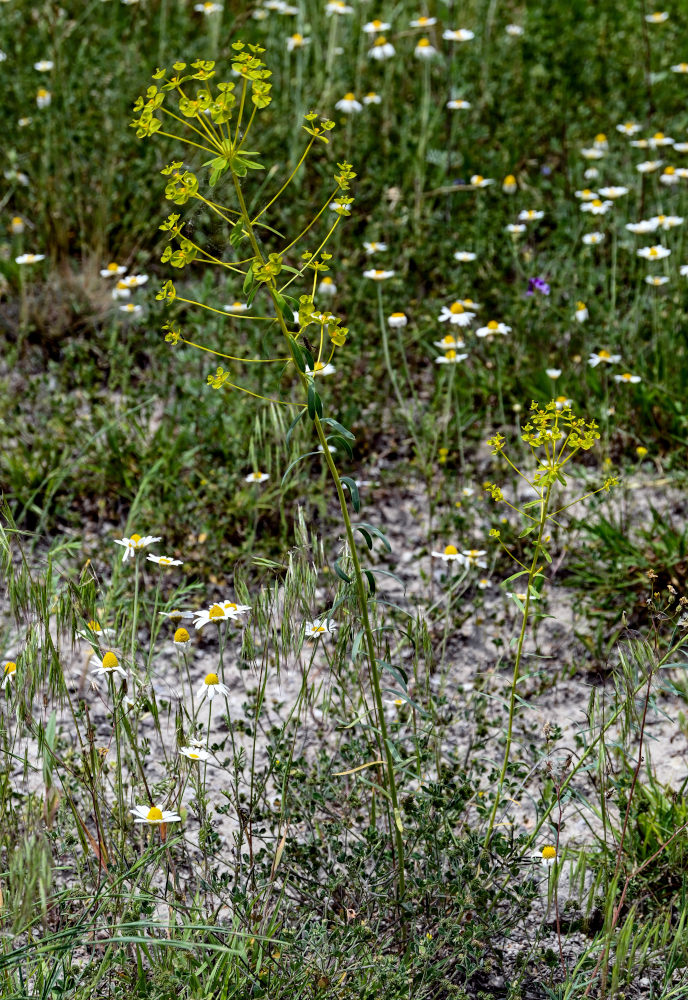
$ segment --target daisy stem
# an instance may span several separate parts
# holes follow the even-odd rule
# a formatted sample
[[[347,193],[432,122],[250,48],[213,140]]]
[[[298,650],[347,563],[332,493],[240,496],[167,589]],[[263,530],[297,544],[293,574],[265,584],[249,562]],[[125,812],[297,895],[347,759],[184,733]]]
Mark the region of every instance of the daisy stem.
[[[542,540],[547,518],[552,487],[550,483],[541,495],[538,534],[528,575],[527,591],[523,607],[522,622],[518,641],[511,687],[506,742],[503,760],[494,801],[483,846],[483,853],[488,849],[493,832],[508,768],[512,742],[516,703],[516,691],[519,678],[526,630],[530,612],[531,588],[539,569],[542,550]]]
[[[135,654],[138,623],[138,606],[139,584],[139,563],[138,556],[135,554],[134,563],[134,591],[133,614],[131,634],[130,661],[130,665],[133,670],[135,660]]]
[[[414,427],[414,422],[408,411],[406,401],[400,389],[396,373],[391,358],[387,328],[385,321],[383,304],[381,283],[377,281],[378,306],[379,322],[380,326],[384,360],[393,389],[400,409],[414,442],[418,459],[422,459],[423,451]]]

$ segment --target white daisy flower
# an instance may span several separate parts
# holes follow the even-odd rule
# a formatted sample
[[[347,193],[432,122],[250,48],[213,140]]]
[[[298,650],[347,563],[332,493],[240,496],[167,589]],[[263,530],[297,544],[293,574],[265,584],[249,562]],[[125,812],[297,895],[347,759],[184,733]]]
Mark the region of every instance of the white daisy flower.
[[[616,126],[616,130],[622,134],[631,136],[636,134],[641,130],[642,126],[636,122],[629,122],[618,124]]]
[[[159,809],[161,808],[154,806],[148,808],[143,805],[136,805],[131,811],[135,818],[133,823],[142,823],[150,825],[159,825],[163,823],[181,821],[181,816],[173,812]]]
[[[545,867],[552,867],[556,861],[557,857],[557,851],[555,845],[546,845],[539,854],[535,855],[536,859],[542,863]]]
[[[659,177],[659,182],[667,186],[672,186],[679,183],[682,178],[682,173],[672,166],[667,166]]]
[[[660,245],[653,245],[640,248],[636,251],[637,255],[648,260],[660,260],[668,257],[671,253],[670,249]]]
[[[126,267],[122,265],[119,265],[115,262],[111,262],[105,268],[100,270],[100,277],[118,277],[126,273]]]
[[[333,280],[328,276],[326,276],[321,279],[317,289],[320,293],[328,297],[336,295],[337,287]]]
[[[665,11],[661,12],[657,11],[644,16],[646,22],[656,24],[665,22],[669,17],[669,13]]]
[[[658,170],[663,164],[663,160],[658,160],[656,161],[646,161],[636,164],[636,170],[641,173],[646,173]]]
[[[251,610],[250,606],[242,606],[229,601],[222,601],[224,602],[212,604],[208,609],[195,613],[194,626],[198,631],[209,623],[212,622],[218,623],[226,620],[238,620],[241,615],[245,614]]]
[[[433,342],[434,346],[445,352],[466,346],[462,338],[456,338],[451,335],[446,335],[441,341]]]
[[[562,374],[562,370],[558,368],[547,368],[546,371],[547,376],[551,379],[554,380],[558,379]]]
[[[249,310],[250,306],[242,302],[236,301],[229,304],[225,304],[223,308],[226,312],[234,314],[240,314],[245,312]]]
[[[330,363],[325,364],[319,361],[315,361],[313,371],[307,366],[304,374],[318,376],[327,376],[336,373],[336,367]]]
[[[393,270],[371,269],[363,272],[364,277],[377,281],[382,281],[393,277],[395,273]]]
[[[159,615],[169,620],[174,624],[178,624],[183,620],[193,620],[195,613],[191,611],[183,611],[174,609],[169,611],[162,611],[158,612]]]
[[[465,550],[461,552],[461,555],[465,565],[470,567],[475,566],[479,568],[487,568],[487,564],[483,558],[486,554],[486,550],[475,550]]]
[[[37,263],[45,259],[45,255],[41,254],[28,253],[24,253],[15,258],[15,263],[20,265]]]
[[[228,699],[230,696],[230,690],[222,683],[221,683],[217,674],[213,672],[207,674],[197,692],[197,697],[201,703],[204,698],[211,702],[216,696],[220,695]]]
[[[211,2],[211,0],[206,0],[206,2],[194,4],[194,11],[197,12],[202,13],[206,16],[216,13],[222,12],[223,8],[222,4]]]
[[[636,384],[640,382],[642,377],[628,373],[614,375],[615,382],[620,383],[629,383]]]
[[[513,237],[521,235],[525,232],[527,228],[525,224],[519,223],[517,224],[509,224],[505,227],[507,232]]]
[[[335,108],[345,113],[357,113],[362,110],[362,106],[360,102],[356,100],[354,93],[349,92],[341,99],[335,103]]]
[[[515,24],[508,24],[505,29],[507,35],[511,37],[519,37],[524,34],[524,30],[522,26]]]
[[[589,312],[584,302],[578,301],[576,305],[576,309],[574,315],[577,322],[581,323],[586,321],[589,317]]]
[[[482,188],[490,185],[494,183],[494,179],[490,178],[486,178],[481,175],[471,175],[470,182],[471,186],[478,188]]]
[[[17,665],[15,661],[9,660],[4,662],[2,674],[2,679],[0,682],[0,687],[5,689],[9,687],[11,681],[15,679],[17,669]]]
[[[36,95],[36,104],[39,109],[44,109],[50,106],[52,98],[51,92],[44,88],[39,88]]]
[[[373,46],[368,51],[369,58],[379,61],[383,61],[394,57],[396,53],[394,46],[383,36],[381,36],[373,42]]]
[[[138,316],[142,314],[143,308],[140,304],[128,303],[127,304],[119,306],[119,310],[130,315],[134,316]]]
[[[39,61],[34,64],[34,69],[39,72],[47,72],[51,71],[54,67],[54,61],[44,59]]]
[[[582,203],[580,207],[583,212],[587,212],[596,215],[606,214],[609,209],[613,206],[613,201],[609,200],[604,201],[598,198],[597,198],[590,201]]]
[[[475,261],[477,259],[477,255],[475,253],[467,251],[456,251],[453,255],[454,259],[462,263],[471,262]]]
[[[424,60],[428,60],[433,58],[438,54],[438,50],[433,46],[427,38],[421,38],[418,42],[414,50],[414,56],[419,59]]]
[[[439,322],[448,322],[452,325],[457,325],[462,327],[468,326],[475,317],[475,313],[465,309],[461,302],[456,301],[450,307],[442,306],[440,314],[438,318]]]
[[[211,758],[211,754],[207,750],[195,747],[196,746],[187,746],[179,748],[178,753],[193,761],[206,761]]]
[[[455,561],[462,562],[462,556],[456,546],[451,544],[446,546],[442,552],[436,551],[432,551],[432,556],[440,559],[445,562]]]
[[[584,244],[589,245],[596,245],[602,243],[605,237],[603,233],[599,232],[592,232],[583,235],[582,240]]]
[[[173,637],[173,643],[178,646],[184,647],[189,643],[191,638],[190,634],[186,628],[180,625],[175,631]]]
[[[252,483],[263,483],[269,479],[269,474],[261,472],[260,470],[256,470],[245,477],[245,482]]]
[[[497,334],[508,335],[511,331],[511,327],[501,322],[491,320],[483,327],[476,330],[476,336],[480,338],[485,338]]]
[[[671,71],[675,73],[682,74],[688,73],[688,63],[683,62],[670,66]]]
[[[123,546],[125,549],[122,559],[123,562],[132,557],[139,551],[148,546],[161,540],[161,536],[144,536],[134,533],[132,536],[114,540],[114,543]]]
[[[366,255],[372,255],[378,252],[386,252],[388,248],[387,242],[377,241],[364,241],[363,245]]]
[[[183,561],[164,556],[159,556],[152,554],[148,554],[147,560],[164,567],[171,566],[179,566],[183,565]]]
[[[296,50],[304,47],[309,44],[311,40],[309,37],[305,37],[299,33],[295,33],[287,38],[286,43],[288,52],[292,52]]]
[[[599,352],[590,354],[588,360],[588,364],[592,367],[597,367],[600,363],[615,364],[621,361],[621,355],[617,354],[612,354],[606,350],[600,350]]]
[[[544,218],[544,211],[536,210],[522,210],[518,216],[518,222],[527,222],[538,221]]]
[[[305,637],[310,638],[318,638],[323,635],[333,635],[338,627],[337,623],[330,619],[314,619],[316,620],[304,622]]]
[[[376,19],[363,25],[362,31],[368,34],[376,34],[390,29],[391,25],[390,23],[384,22],[378,19]]]
[[[647,275],[644,279],[646,283],[655,287],[659,287],[669,282],[669,277],[663,276],[657,276]]]
[[[126,679],[126,674],[121,666],[115,653],[109,650],[104,653],[102,659],[94,654],[89,661],[96,668],[90,672],[98,676],[111,676],[116,673]]]
[[[451,100],[447,102],[446,107],[451,110],[466,110],[471,108],[471,103],[464,99],[457,98]]]
[[[377,105],[381,104],[382,99],[380,95],[376,93],[371,91],[363,97],[363,101],[364,105]]]
[[[594,147],[582,148],[580,151],[582,157],[588,160],[598,160],[604,157],[605,154],[603,150],[593,146]]]
[[[410,27],[419,28],[424,28],[434,26],[437,22],[437,18],[424,16],[420,16],[410,22]]]
[[[683,276],[688,276],[688,264],[685,264],[680,266],[680,275]]]
[[[629,231],[635,234],[644,234],[655,231],[659,225],[655,219],[650,219],[648,220],[641,220],[636,223],[629,223],[624,227]]]
[[[447,350],[443,356],[439,356],[435,358],[435,363],[440,364],[450,364],[448,365],[458,364],[465,360],[468,356],[468,354],[460,354],[453,350]]]
[[[407,316],[401,312],[395,312],[387,318],[388,325],[392,328],[401,328],[406,326],[408,322]]]
[[[325,8],[325,12],[328,16],[333,14],[342,15],[353,14],[353,8],[342,1],[344,0],[329,0]]]
[[[442,36],[443,40],[464,42],[472,40],[475,38],[474,32],[468,29],[444,29]]]
[[[592,201],[598,197],[597,192],[587,188],[585,189],[575,191],[575,196],[581,200],[586,202],[588,201]]]

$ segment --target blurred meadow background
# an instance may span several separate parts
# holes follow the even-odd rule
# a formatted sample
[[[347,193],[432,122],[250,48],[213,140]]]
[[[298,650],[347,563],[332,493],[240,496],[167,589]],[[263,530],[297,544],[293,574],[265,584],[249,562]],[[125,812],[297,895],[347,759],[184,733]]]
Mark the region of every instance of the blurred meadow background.
[[[688,7],[680,2],[655,12],[646,2],[374,0],[63,0],[2,0],[0,14],[3,139],[0,217],[0,995],[8,1000],[307,998],[311,1000],[562,1000],[688,997],[687,386]]]

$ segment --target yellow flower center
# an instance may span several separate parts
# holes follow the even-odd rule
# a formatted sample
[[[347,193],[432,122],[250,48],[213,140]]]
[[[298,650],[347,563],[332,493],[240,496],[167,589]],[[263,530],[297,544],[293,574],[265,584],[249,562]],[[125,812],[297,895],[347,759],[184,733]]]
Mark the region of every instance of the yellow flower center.
[[[667,217],[663,215],[659,215],[657,218],[659,223],[662,224],[663,224],[666,218]]]
[[[648,256],[650,257],[654,257],[658,256],[658,251],[656,247],[651,247]]]
[[[442,343],[448,346],[453,345],[456,343],[455,339],[452,335],[447,335],[442,339]]]
[[[456,357],[456,351],[452,349],[453,350],[446,351],[445,356],[447,360],[454,360]]]
[[[595,199],[591,202],[595,207],[599,207],[602,205],[602,201],[599,199]]]
[[[483,177],[482,175],[476,175],[473,180],[473,184],[478,184],[482,182],[484,178]]]
[[[392,313],[392,318],[404,318],[405,314],[401,312],[396,312]]]
[[[118,265],[116,262],[112,262],[107,265],[106,271],[107,270],[114,273],[118,272]]]
[[[599,358],[604,360],[608,360],[611,356],[610,352],[605,350],[601,350],[598,355]]]
[[[654,134],[653,138],[656,140],[660,140],[664,139],[664,133],[662,132],[658,132]]]
[[[192,751],[187,754],[187,757],[190,759],[196,760],[200,759],[200,755],[197,753]]]
[[[149,811],[146,818],[149,821],[153,822],[162,820],[163,814],[160,808],[153,806]]]
[[[102,662],[103,669],[108,670],[113,669],[118,666],[118,660],[115,654],[111,651],[107,651],[103,657]]]
[[[469,558],[477,558],[479,554],[480,554],[478,550],[469,550],[468,555]]]
[[[384,36],[380,36],[375,42],[376,47],[377,46],[382,46],[386,44],[386,39]]]
[[[580,311],[585,309],[586,307],[584,302],[578,301],[576,307],[577,311]]]
[[[312,631],[315,633],[322,633],[326,631],[325,627],[321,625],[314,627]]]
[[[673,175],[675,172],[675,168],[671,166],[667,166],[664,171],[665,176],[666,175]]]
[[[135,533],[130,536],[130,541],[134,543],[138,543],[141,539],[140,535],[136,533]]]
[[[48,95],[48,91],[44,88],[40,88],[37,93],[37,97],[43,98],[47,96]]]
[[[420,48],[424,47],[428,47],[430,44],[429,40],[425,38],[421,38],[416,46]]]
[[[223,608],[218,604],[214,604],[209,611],[209,620],[225,618],[225,613]]]
[[[372,26],[377,29],[381,27],[383,22],[379,19],[375,19],[372,23]]]
[[[543,848],[542,855],[543,859],[548,860],[553,860],[556,856],[556,848],[552,845],[548,845]]]
[[[190,637],[188,630],[183,627],[181,627],[175,630],[174,637],[174,642],[179,643],[185,643],[189,641]]]
[[[458,555],[458,550],[455,546],[450,544],[445,547],[444,554],[447,555]]]
[[[505,177],[504,183],[508,185],[512,185],[516,183],[516,180],[514,176],[510,174]]]
[[[206,675],[204,683],[209,686],[213,686],[219,684],[219,679],[217,674],[213,673],[208,673],[210,674]]]
[[[297,45],[302,43],[303,39],[303,37],[300,33],[296,33],[291,36],[292,40],[293,43]]]
[[[417,19],[417,25],[419,26],[428,24],[429,19],[425,16],[422,16]]]
[[[96,620],[91,620],[88,624],[88,629],[93,632],[98,632],[102,631],[101,627]]]
[[[464,312],[464,308],[462,304],[458,302],[454,302],[450,308],[450,312],[453,314],[461,314]]]
[[[596,136],[594,141],[600,143],[606,142],[607,138],[605,134],[601,133]]]
[[[621,377],[623,381],[630,381],[632,377],[633,376],[629,373],[622,373]]]
[[[494,321],[489,321],[487,324],[487,328],[491,330],[497,330],[499,326],[498,322],[493,320]]]
[[[322,362],[318,361],[316,361],[314,365],[314,371],[318,371],[322,370],[325,366]],[[254,472],[254,479],[256,475]]]
[[[355,96],[354,94],[349,92],[350,93],[348,93],[344,95],[344,100],[349,101],[355,100]]]
[[[12,661],[6,661],[4,668],[4,675],[8,676],[16,672],[17,667],[16,662]]]

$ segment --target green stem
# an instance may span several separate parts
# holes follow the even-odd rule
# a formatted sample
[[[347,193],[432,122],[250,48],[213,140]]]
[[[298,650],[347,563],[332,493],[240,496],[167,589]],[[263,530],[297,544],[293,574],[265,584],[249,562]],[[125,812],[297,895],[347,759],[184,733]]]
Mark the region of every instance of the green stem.
[[[484,842],[483,851],[488,849],[493,832],[496,816],[500,803],[502,791],[505,781],[509,762],[512,743],[516,704],[516,691],[519,678],[525,637],[529,616],[531,596],[531,587],[538,572],[538,565],[542,548],[542,539],[548,515],[548,508],[552,487],[550,483],[541,497],[539,528],[532,561],[528,575],[528,588],[524,604],[521,628],[518,641],[510,694],[509,711],[506,742],[504,756],[497,789]]]
[[[368,612],[366,589],[355,543],[353,529],[341,480],[320,421],[316,413],[314,421],[315,430],[323,450],[323,455],[335,486],[345,527],[350,556],[353,566],[354,581],[366,643],[371,681],[378,719],[381,747],[386,763],[386,779],[394,817],[394,834],[397,857],[398,883],[398,898],[402,898],[405,893],[405,876],[403,830],[394,770],[394,764],[388,734],[375,652],[375,642]],[[257,259],[264,265],[264,259],[254,233],[238,178],[233,174],[233,179],[243,221]],[[276,289],[267,283],[266,287],[273,301],[280,326],[285,339],[289,345],[288,332],[275,293]],[[303,389],[307,388],[308,380],[301,372],[293,359]]]

